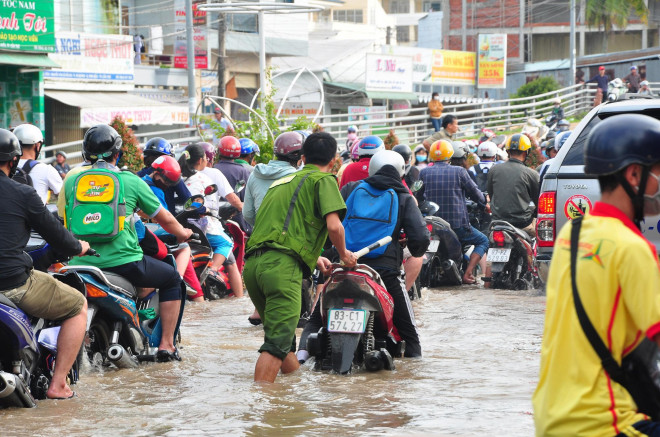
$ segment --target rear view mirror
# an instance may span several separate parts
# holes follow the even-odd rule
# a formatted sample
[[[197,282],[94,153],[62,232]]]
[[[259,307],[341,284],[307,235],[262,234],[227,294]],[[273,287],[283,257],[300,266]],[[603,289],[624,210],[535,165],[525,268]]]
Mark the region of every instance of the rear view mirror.
[[[219,190],[218,189],[216,184],[211,184],[213,185],[210,185],[205,188],[204,195],[207,196],[215,193]]]
[[[246,181],[244,180],[238,180],[234,188],[234,192],[237,193],[241,192],[244,188],[246,185]]]
[[[200,195],[193,195],[195,196],[191,196],[186,202],[185,201],[184,208],[186,211],[195,210],[199,208],[204,205],[204,197]]]

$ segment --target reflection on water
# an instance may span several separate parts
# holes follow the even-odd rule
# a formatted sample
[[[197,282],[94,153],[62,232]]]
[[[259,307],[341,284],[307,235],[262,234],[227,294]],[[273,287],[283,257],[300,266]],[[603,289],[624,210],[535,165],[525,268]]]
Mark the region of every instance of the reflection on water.
[[[248,298],[187,306],[183,329],[182,363],[146,364],[138,369],[96,371],[86,368],[76,389],[78,397],[70,401],[41,401],[35,410],[0,410],[3,436],[23,435],[44,436],[130,435],[137,436],[241,435],[248,436],[410,435],[497,435],[528,436],[533,434],[531,398],[537,378],[545,299],[536,292],[496,291],[464,287],[427,290],[421,300],[414,303],[425,358],[414,360],[397,360],[394,372],[358,373],[347,377],[314,372],[308,364],[294,374],[279,378],[273,386],[256,386],[252,381],[256,352],[262,341],[262,328],[249,325],[246,317],[253,311]]]

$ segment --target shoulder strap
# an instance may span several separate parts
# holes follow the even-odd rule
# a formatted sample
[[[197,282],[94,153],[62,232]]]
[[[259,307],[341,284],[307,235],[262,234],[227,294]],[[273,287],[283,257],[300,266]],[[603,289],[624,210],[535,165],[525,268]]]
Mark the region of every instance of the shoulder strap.
[[[284,223],[283,229],[283,233],[287,232],[293,211],[300,191],[305,181],[312,173],[308,173],[303,176],[300,182],[294,191]]]
[[[582,216],[572,220],[571,239],[570,253],[571,259],[571,276],[572,290],[576,311],[582,328],[587,338],[599,357],[602,365],[604,369],[614,381],[622,385],[625,378],[622,369],[613,357],[611,353],[600,337],[587,315],[581,301],[577,287],[576,276],[576,267],[579,237],[582,221]]]
[[[31,159],[27,159],[23,166],[21,167],[23,171],[24,171],[26,175],[30,175],[29,174],[34,167],[38,161],[33,160]]]

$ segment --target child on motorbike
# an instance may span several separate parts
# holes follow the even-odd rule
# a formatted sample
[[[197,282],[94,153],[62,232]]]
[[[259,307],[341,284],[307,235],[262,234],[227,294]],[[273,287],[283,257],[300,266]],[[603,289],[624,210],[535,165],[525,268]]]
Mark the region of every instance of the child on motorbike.
[[[231,253],[233,246],[233,241],[225,232],[222,224],[217,217],[219,204],[216,193],[205,195],[206,189],[214,183],[202,170],[207,167],[207,158],[203,147],[198,144],[192,144],[187,147],[179,159],[184,181],[193,196],[204,196],[204,205],[206,212],[203,216],[195,220],[195,224],[204,231],[212,247],[214,254],[211,269],[217,272],[222,266]],[[242,297],[242,289],[233,291],[241,295],[236,297]]]

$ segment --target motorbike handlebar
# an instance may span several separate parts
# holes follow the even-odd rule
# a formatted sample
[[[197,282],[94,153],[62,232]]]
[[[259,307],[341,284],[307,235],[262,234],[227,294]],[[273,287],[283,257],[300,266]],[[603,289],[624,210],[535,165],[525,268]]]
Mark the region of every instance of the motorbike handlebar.
[[[353,254],[358,258],[358,259],[371,251],[391,242],[392,240],[391,236],[387,236],[364,248],[359,250]]]
[[[100,257],[100,253],[99,255],[98,252],[92,248],[90,248],[85,252],[84,256],[89,256]]]

